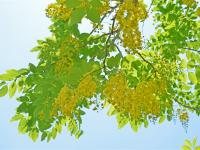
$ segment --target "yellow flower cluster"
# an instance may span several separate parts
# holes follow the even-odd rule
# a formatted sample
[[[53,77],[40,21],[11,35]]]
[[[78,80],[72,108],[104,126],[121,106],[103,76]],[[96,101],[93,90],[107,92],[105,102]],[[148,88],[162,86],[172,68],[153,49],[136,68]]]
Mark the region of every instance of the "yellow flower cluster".
[[[101,15],[107,11],[108,11],[110,7],[109,6],[109,0],[105,0],[102,2],[102,6],[98,8],[98,10],[100,14]],[[86,10],[88,10],[90,8],[90,4],[89,1],[82,1],[81,6],[80,4],[80,8],[82,8]]]
[[[197,16],[199,16],[200,18],[200,8],[199,6],[196,12]]]
[[[160,116],[161,106],[160,96],[166,92],[167,85],[165,81],[161,80],[152,80],[144,82],[139,83],[136,88],[132,89],[128,87],[128,83],[123,74],[119,73],[114,76],[110,77],[110,78],[106,84],[103,93],[105,96],[107,101],[115,107],[119,112],[128,113],[132,118],[136,120],[143,116],[152,115],[156,117]]]
[[[69,73],[71,66],[72,68],[73,62],[73,61],[71,57],[68,56],[70,55],[64,55],[55,63],[56,65],[55,70],[56,68],[56,75],[57,73],[58,77],[63,75],[67,75],[65,74]]]
[[[97,85],[96,87],[96,82],[94,81],[92,76],[90,75],[87,76],[81,81],[76,90],[78,96],[81,97],[85,97],[89,98],[93,96],[96,91]]]
[[[72,113],[75,108],[76,104],[78,100],[79,99],[86,98],[90,98],[95,94],[96,90],[96,84],[91,75],[89,75],[82,80],[81,80],[77,88],[75,89],[71,89],[65,85],[60,91],[57,98],[55,100],[52,106],[51,116],[57,116],[59,111],[62,115],[70,117]]]
[[[55,69],[56,73],[58,76],[68,74],[70,70],[73,65],[73,60],[72,58],[76,51],[78,51],[81,46],[77,39],[71,36],[69,38],[68,36],[61,45],[60,48],[59,52],[58,56],[59,54],[59,60],[54,64],[56,64]]]
[[[89,2],[87,1],[82,1],[81,6],[80,4],[80,8],[83,8],[87,10],[89,7]]]
[[[60,94],[59,92],[58,96],[52,106],[52,116],[57,116],[58,111],[59,111],[65,116],[66,116],[70,117],[76,105],[77,101],[77,97],[72,89],[71,89],[65,85],[60,91]]]
[[[123,43],[124,47],[127,47],[131,49],[140,48],[141,46],[141,33],[139,30],[139,21],[146,19],[148,15],[147,13],[146,6],[142,1],[140,1],[137,3],[136,3],[132,0],[125,0],[120,6],[117,12],[117,14],[116,19],[117,19],[119,23],[119,27],[123,32]]]
[[[59,0],[55,3],[53,3],[49,4],[46,10],[46,15],[50,18],[54,18],[66,21],[67,20],[69,19],[71,15],[73,10],[70,8],[68,8],[65,6],[66,0]],[[98,8],[98,10],[100,14],[101,15],[107,11],[108,11],[110,7],[109,6],[109,0],[106,0],[102,2],[102,6]],[[90,5],[88,1],[82,1],[81,6],[80,4],[79,8],[82,8],[86,10],[89,9]]]
[[[42,112],[39,112],[38,116],[39,120],[42,120],[40,121],[44,120],[45,116],[44,111],[40,111]]]
[[[188,6],[189,7],[190,7],[195,3],[197,2],[194,0],[182,0],[182,3]]]
[[[68,20],[71,15],[72,11],[72,9],[66,8],[63,4],[55,3],[51,3],[53,4],[49,4],[47,9],[46,10],[46,15],[50,18],[54,18],[66,21],[67,20]]]
[[[179,117],[180,121],[183,122],[188,122],[189,120],[189,116],[187,112],[180,112]]]
[[[160,78],[165,78],[167,81],[168,79],[171,80],[171,77],[174,76],[174,75],[177,71],[177,66],[176,62],[168,62],[170,61],[165,58],[161,58],[159,55],[158,57],[156,55],[155,58],[157,57],[158,58],[157,62],[156,63],[154,66],[157,72],[156,73],[157,77]]]
[[[109,0],[104,0],[103,3],[104,4],[100,7],[99,7],[98,11],[100,14],[101,15],[108,11],[110,8],[109,4]]]

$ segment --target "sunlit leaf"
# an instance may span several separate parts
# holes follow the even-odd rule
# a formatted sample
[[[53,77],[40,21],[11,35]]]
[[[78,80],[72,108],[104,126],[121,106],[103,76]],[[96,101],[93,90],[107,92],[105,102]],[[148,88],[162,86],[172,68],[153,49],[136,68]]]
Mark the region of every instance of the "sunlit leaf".
[[[16,82],[13,82],[9,87],[9,97],[11,97],[11,98],[15,95],[17,88]]]
[[[189,72],[188,75],[189,79],[193,84],[197,84],[197,78],[194,72]]]
[[[189,146],[185,145],[183,147],[182,145],[182,150],[192,150]]]
[[[0,97],[2,97],[6,95],[8,91],[8,86],[6,85],[0,88]]]

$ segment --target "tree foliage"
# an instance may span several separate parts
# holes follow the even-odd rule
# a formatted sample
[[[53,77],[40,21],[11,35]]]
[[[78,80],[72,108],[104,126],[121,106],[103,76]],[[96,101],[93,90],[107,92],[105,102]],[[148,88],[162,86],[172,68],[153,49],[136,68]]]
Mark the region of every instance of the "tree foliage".
[[[182,145],[182,150],[200,150],[200,146],[197,146],[197,138],[196,137],[191,141],[187,139],[185,141],[183,147]]]
[[[31,50],[38,53],[39,64],[35,65],[30,62],[28,67],[18,70],[13,69],[8,71],[0,76],[0,97],[4,96],[8,93],[9,97],[13,97],[17,91],[22,94],[16,99],[20,104],[16,110],[16,115],[10,120],[19,122],[18,128],[21,133],[28,133],[34,142],[40,135],[42,140],[48,140],[55,139],[57,134],[61,132],[63,127],[66,126],[68,131],[78,139],[83,133],[81,129],[82,117],[85,114],[84,109],[92,109],[96,111],[109,107],[108,116],[115,115],[120,129],[130,122],[133,131],[137,131],[141,126],[148,127],[149,123],[162,123],[166,119],[169,121],[178,117],[182,123],[184,127],[188,127],[189,115],[190,112],[200,115],[200,10],[199,3],[194,0],[152,0],[150,7],[146,6],[143,0],[56,0],[56,2],[49,4],[46,10],[46,15],[51,19],[52,23],[49,28],[52,34],[51,36],[43,40],[38,40],[38,45]],[[151,14],[153,16],[155,28],[155,34],[148,38],[143,34],[143,28],[146,20]],[[90,32],[80,32],[79,27],[83,19],[89,20],[94,29]]]

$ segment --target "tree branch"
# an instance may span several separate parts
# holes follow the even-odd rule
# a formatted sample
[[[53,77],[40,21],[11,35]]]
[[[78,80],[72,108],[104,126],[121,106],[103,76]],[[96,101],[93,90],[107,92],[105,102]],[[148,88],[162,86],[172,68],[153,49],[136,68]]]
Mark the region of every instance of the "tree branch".
[[[184,104],[179,101],[175,99],[174,100],[175,102],[184,107],[195,111],[200,111],[200,108],[196,107],[192,107],[186,104]]]
[[[136,54],[137,54],[141,57],[143,61],[150,65],[154,70],[156,73],[156,70],[153,64],[147,60],[142,56],[142,54],[137,51],[136,50]]]
[[[100,21],[101,22],[97,24],[89,34],[92,35],[98,27],[103,21],[106,17],[106,16],[114,11],[114,8],[115,10],[118,6],[117,4],[116,6],[111,8],[113,9],[109,11],[104,14]]]
[[[113,44],[117,49],[121,56],[123,57],[123,55],[119,47],[114,43]]]
[[[89,34],[92,35],[98,27],[103,21],[106,17],[109,12],[108,12],[104,14],[100,21],[101,22],[97,24]]]
[[[110,33],[105,33],[96,38],[89,40],[89,42],[97,40],[105,36],[118,32],[119,32],[119,30],[115,30],[115,31],[112,32],[114,33],[109,32]]]
[[[155,72],[157,72],[156,69],[152,63],[145,59],[141,53],[136,50],[134,50],[134,54],[135,52],[142,60],[148,64],[153,68]],[[129,53],[131,54],[130,50],[128,50]],[[127,49],[125,50],[127,51]]]

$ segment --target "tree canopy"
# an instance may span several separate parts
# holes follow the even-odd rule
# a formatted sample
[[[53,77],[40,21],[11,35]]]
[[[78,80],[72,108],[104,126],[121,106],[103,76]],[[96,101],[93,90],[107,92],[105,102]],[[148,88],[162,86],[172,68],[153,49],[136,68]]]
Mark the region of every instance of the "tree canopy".
[[[49,4],[46,10],[46,15],[51,19],[52,23],[49,28],[52,34],[44,40],[38,40],[38,45],[30,51],[38,53],[39,64],[35,65],[30,62],[27,68],[7,70],[5,73],[0,75],[0,97],[7,95],[12,98],[17,91],[22,94],[15,99],[20,103],[11,121],[19,121],[18,130],[22,133],[26,133],[35,141],[40,136],[42,141],[47,140],[55,139],[57,134],[62,132],[62,128],[66,126],[68,131],[78,139],[83,133],[81,128],[82,118],[86,109],[91,109],[95,111],[99,111],[108,107],[109,110],[107,114],[116,116],[119,129],[129,123],[134,131],[137,131],[141,126],[148,127],[149,123],[161,123],[167,120],[179,119],[185,129],[187,128],[189,120],[189,113],[200,114],[200,11],[199,2],[194,0],[152,0],[151,5],[149,7],[141,0],[56,0],[56,2]],[[153,18],[155,29],[155,33],[149,39],[143,33],[145,21],[151,15]],[[83,19],[87,19],[93,27],[90,33],[86,32],[80,32],[79,26]]]

